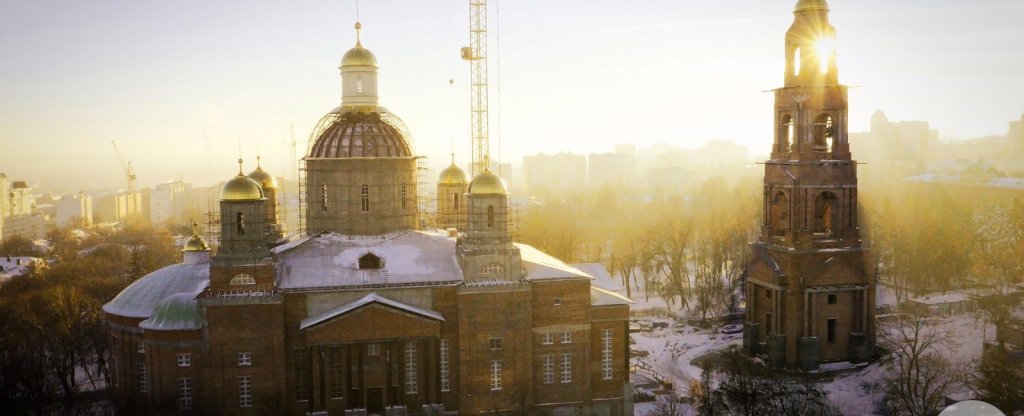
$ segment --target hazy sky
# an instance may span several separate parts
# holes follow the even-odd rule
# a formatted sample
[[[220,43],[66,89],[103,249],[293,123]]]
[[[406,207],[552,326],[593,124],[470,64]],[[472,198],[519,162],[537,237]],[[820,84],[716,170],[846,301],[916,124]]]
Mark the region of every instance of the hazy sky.
[[[248,171],[257,152],[263,153],[264,166],[276,174],[287,173],[289,125],[294,122],[300,157],[316,120],[340,102],[339,59],[354,42],[354,0],[248,1],[5,1],[0,12],[0,172],[49,188],[112,186],[124,182],[110,140],[116,140],[127,158],[133,161],[142,186],[181,176],[198,184],[209,184],[232,176],[241,140]],[[583,153],[611,151],[615,144],[627,142],[643,147],[662,142],[692,148],[710,139],[730,139],[750,147],[753,154],[767,153],[772,139],[772,88],[782,85],[783,37],[792,20],[793,0],[673,0],[613,1],[491,0],[492,152],[518,166],[524,153],[568,151]],[[831,0],[832,20],[839,32],[840,77],[844,83],[860,87],[851,91],[851,130],[866,130],[873,110],[884,109],[891,120],[927,120],[945,137],[964,138],[1006,133],[1008,123],[1024,112],[1024,0]],[[413,134],[418,153],[430,157],[434,165],[446,163],[453,141],[461,164],[469,154],[468,65],[459,59],[458,48],[468,43],[467,0],[362,0],[363,43],[376,54],[381,65],[381,103],[403,118]]]

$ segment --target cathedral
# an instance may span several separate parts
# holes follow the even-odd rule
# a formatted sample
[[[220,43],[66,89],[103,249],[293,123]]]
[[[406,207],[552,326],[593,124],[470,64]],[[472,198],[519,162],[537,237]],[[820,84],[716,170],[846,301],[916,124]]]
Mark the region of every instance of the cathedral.
[[[239,173],[223,185],[220,195],[220,241],[215,254],[196,231],[183,249],[183,261],[140,278],[103,307],[110,327],[112,396],[120,406],[145,412],[230,415],[473,415],[477,414],[632,415],[632,388],[629,382],[628,351],[629,299],[597,286],[593,276],[511,238],[510,198],[504,180],[486,170],[470,180],[454,163],[438,179],[438,230],[420,225],[416,158],[402,120],[378,104],[378,60],[361,44],[356,23],[356,45],[341,60],[342,104],[325,115],[314,129],[305,158],[302,205],[306,234],[288,239],[280,220],[276,179],[260,167],[246,176],[239,159]]]
[[[770,160],[766,161],[763,194],[763,224],[760,239],[752,244],[752,259],[747,268],[746,298],[747,305],[743,347],[749,355],[765,355],[773,366],[817,370],[821,363],[843,361],[860,362],[873,358],[875,339],[873,274],[867,250],[862,247],[858,223],[857,162],[851,159],[848,138],[848,87],[839,84],[835,45],[836,31],[829,21],[829,9],[825,0],[799,0],[794,13],[795,19],[785,38],[785,86],[775,90],[775,139]]]

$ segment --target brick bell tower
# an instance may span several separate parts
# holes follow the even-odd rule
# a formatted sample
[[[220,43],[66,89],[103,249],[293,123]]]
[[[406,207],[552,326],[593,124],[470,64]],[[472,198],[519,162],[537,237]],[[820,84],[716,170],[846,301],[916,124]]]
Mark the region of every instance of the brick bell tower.
[[[829,9],[826,0],[799,0],[794,12],[795,19],[785,38],[785,85],[775,91],[775,137],[771,159],[765,162],[763,197],[763,224],[760,239],[752,244],[752,259],[747,268],[746,300],[747,306],[743,348],[749,354],[765,354],[772,365],[814,370],[822,362],[867,360],[874,355],[874,290],[867,250],[861,245],[857,211],[857,164],[851,157],[848,141],[848,87],[839,84],[836,57],[836,30],[829,22]]]

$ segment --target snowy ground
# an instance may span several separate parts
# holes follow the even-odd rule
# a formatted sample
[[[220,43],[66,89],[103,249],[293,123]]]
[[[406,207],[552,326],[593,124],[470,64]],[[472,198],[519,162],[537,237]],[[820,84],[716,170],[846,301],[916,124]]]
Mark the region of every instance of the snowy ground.
[[[688,393],[689,381],[699,379],[701,375],[701,369],[693,365],[693,360],[708,353],[724,349],[732,345],[741,346],[742,338],[741,334],[723,335],[714,331],[702,330],[688,326],[675,329],[671,323],[669,328],[631,334],[634,344],[631,349],[648,352],[648,356],[643,359],[665,377],[673,381],[676,392],[683,395]],[[833,380],[823,383],[823,387],[833,402],[845,415],[871,415],[881,396],[878,386],[887,374],[888,368],[880,363],[874,363],[858,371],[835,376]],[[934,318],[942,330],[950,331],[955,336],[951,346],[941,348],[940,352],[955,365],[969,362],[981,357],[984,336],[992,337],[994,329],[990,324],[986,330],[981,320],[972,313],[954,316]],[[635,408],[635,415],[648,415],[654,410],[655,403],[638,403]]]

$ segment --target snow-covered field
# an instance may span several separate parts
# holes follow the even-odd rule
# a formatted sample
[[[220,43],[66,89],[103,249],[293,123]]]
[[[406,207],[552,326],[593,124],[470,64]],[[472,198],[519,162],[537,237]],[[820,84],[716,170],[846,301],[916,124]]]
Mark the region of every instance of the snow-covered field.
[[[632,348],[638,351],[645,351],[649,354],[644,360],[663,376],[673,381],[675,392],[684,395],[688,394],[689,381],[699,379],[702,370],[693,364],[693,360],[708,353],[724,349],[733,345],[740,346],[743,338],[740,334],[724,335],[712,330],[702,330],[689,326],[675,328],[670,324],[668,328],[631,334],[634,344]],[[872,415],[876,404],[881,400],[881,393],[878,387],[889,371],[886,365],[874,363],[855,372],[838,375],[822,385],[832,401],[845,415]],[[986,330],[982,320],[972,313],[953,316],[933,318],[941,330],[948,331],[955,335],[951,345],[940,347],[939,352],[955,365],[967,363],[981,357],[984,336],[992,337],[994,329],[990,324]],[[651,403],[637,403],[635,410],[636,415],[650,415],[655,405]]]

